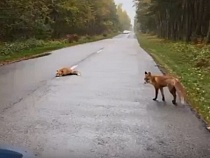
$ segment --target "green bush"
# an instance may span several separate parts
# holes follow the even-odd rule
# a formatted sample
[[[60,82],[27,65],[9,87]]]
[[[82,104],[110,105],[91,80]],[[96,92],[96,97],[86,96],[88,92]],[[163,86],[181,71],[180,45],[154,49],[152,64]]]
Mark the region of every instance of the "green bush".
[[[194,67],[198,68],[205,67],[209,67],[210,54],[210,50],[208,46],[205,46],[201,48],[199,48],[194,45],[186,44],[187,43],[183,43],[179,42],[181,43],[176,43],[172,45],[172,49],[174,50],[181,55],[182,53],[182,60],[183,60],[189,63],[189,64],[193,64]],[[189,60],[190,59],[192,60]]]
[[[16,53],[18,53],[24,50],[28,50],[36,47],[40,47],[51,44],[57,45],[55,44],[59,44],[58,45],[63,43],[63,41],[50,41],[46,42],[42,40],[37,40],[33,38],[29,39],[23,42],[19,42],[18,40],[18,42],[10,43],[5,43],[0,46],[0,54],[1,56],[8,55]]]

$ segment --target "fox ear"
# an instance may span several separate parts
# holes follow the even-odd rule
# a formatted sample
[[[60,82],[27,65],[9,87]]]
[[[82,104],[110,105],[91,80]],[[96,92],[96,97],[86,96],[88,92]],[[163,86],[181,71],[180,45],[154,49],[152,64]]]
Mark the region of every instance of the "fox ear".
[[[145,73],[146,74],[147,74],[146,70]]]
[[[148,72],[148,75],[151,75],[151,72]]]

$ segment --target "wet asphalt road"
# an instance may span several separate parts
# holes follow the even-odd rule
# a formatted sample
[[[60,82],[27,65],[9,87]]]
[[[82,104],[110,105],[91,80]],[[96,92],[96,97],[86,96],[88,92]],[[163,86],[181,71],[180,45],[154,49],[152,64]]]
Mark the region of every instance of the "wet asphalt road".
[[[152,86],[143,84],[144,70],[160,73],[151,57],[140,48],[137,41],[132,34],[130,35],[119,35],[114,38],[76,46],[55,51],[52,55],[0,67],[0,98],[0,147],[11,149],[21,152],[27,157],[54,158],[147,158],[169,158],[167,157],[180,158],[188,157],[195,158],[210,158],[210,135],[203,125],[191,111],[188,107],[180,105],[176,107],[171,104],[172,98],[166,88],[166,103],[158,102],[153,101],[154,93]],[[77,69],[82,73],[82,76],[70,76],[58,78],[54,77],[56,69],[65,66],[72,66],[78,65]]]

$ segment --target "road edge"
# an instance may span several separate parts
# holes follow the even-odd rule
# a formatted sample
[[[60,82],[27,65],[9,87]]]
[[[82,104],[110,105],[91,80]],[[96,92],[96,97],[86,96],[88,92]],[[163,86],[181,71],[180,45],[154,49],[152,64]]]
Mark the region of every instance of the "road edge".
[[[14,60],[4,61],[0,62],[0,67],[6,65],[8,65],[19,62],[26,60],[34,59],[35,58],[46,56],[51,54],[52,52],[53,54],[53,51],[69,47],[71,47],[84,44],[95,42],[103,40],[110,39],[120,34],[118,33],[116,34],[114,34],[109,36],[94,40],[91,40],[86,42],[76,43],[71,45],[67,45],[56,49],[56,48],[49,51],[45,51],[41,53],[36,54],[27,56],[24,56],[20,58]]]

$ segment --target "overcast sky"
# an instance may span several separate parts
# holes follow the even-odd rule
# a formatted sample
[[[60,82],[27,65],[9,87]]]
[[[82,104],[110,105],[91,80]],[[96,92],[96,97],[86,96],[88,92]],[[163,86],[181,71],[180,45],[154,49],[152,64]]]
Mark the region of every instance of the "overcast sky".
[[[122,3],[123,5],[123,9],[126,10],[126,11],[128,14],[130,16],[132,25],[133,25],[134,21],[133,22],[136,13],[135,12],[135,7],[133,7],[134,3],[133,0],[113,0],[117,3],[116,4]]]

